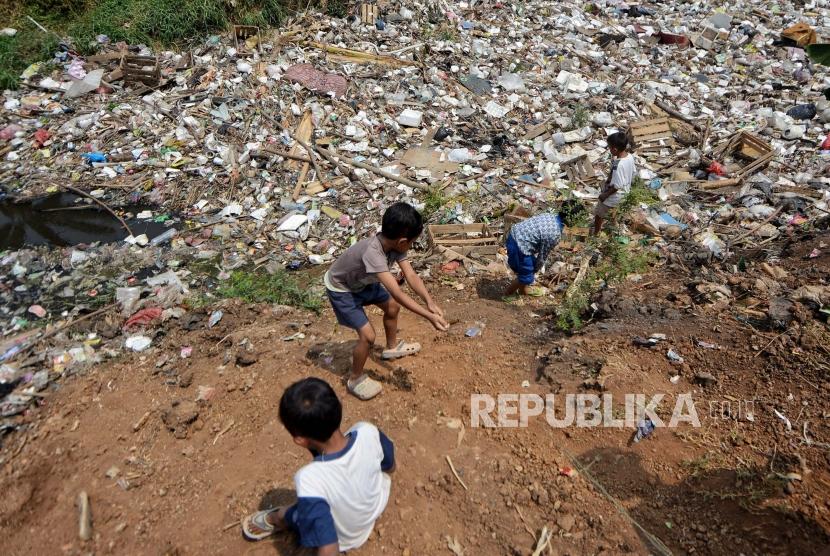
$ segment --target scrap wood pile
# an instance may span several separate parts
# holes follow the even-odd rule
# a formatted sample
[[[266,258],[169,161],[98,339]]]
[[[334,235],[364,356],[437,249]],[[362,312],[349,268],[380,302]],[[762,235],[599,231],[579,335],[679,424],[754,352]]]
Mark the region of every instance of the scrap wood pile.
[[[36,64],[24,71],[21,91],[6,91],[0,121],[0,178],[6,195],[22,198],[53,193],[68,184],[112,208],[126,220],[157,219],[176,231],[154,237],[126,232],[124,243],[83,245],[64,250],[24,247],[2,253],[3,383],[20,381],[30,394],[3,408],[4,416],[19,412],[50,379],[126,344],[133,332],[75,342],[59,326],[91,311],[96,292],[109,290],[123,320],[144,309],[157,306],[163,313],[143,326],[151,328],[167,318],[184,318],[186,289],[204,285],[189,268],[195,261],[216,267],[220,281],[244,265],[276,271],[328,263],[355,240],[377,230],[383,209],[396,200],[410,201],[429,215],[431,246],[444,264],[470,273],[503,271],[503,222],[556,207],[566,197],[595,202],[609,167],[605,137],[614,130],[625,130],[634,138],[640,181],[658,202],[636,203],[628,215],[619,215],[618,235],[640,242],[682,268],[725,260],[730,267],[753,248],[760,258],[807,229],[825,229],[828,221],[827,131],[830,105],[822,96],[828,69],[809,60],[803,47],[830,33],[823,25],[826,9],[763,11],[746,1],[701,13],[699,4],[529,3],[441,2],[420,5],[386,2],[355,7],[347,20],[309,13],[278,31],[237,26],[226,36],[209,38],[184,51],[155,51],[144,45],[102,43],[99,54],[85,58],[63,48],[51,63]],[[561,250],[553,269],[564,291],[584,265],[585,250]],[[42,334],[32,324],[42,319],[52,324],[50,341],[65,342],[56,352],[30,348]],[[820,311],[826,309],[826,282],[815,296]],[[461,226],[462,243],[452,241],[454,229],[440,226]],[[103,268],[133,262],[107,274]],[[573,229],[574,244],[585,238]],[[710,295],[725,295],[720,284]],[[135,277],[149,267],[151,276]]]

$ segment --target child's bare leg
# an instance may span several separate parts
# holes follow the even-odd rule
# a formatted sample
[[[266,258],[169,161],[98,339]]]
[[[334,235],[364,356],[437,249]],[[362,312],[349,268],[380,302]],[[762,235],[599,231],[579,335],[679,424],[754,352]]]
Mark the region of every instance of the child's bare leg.
[[[375,341],[376,335],[371,323],[367,322],[364,326],[357,330],[358,334],[358,341],[354,348],[353,353],[352,369],[349,379],[354,380],[360,377],[363,373],[364,368],[372,347]]]
[[[598,236],[601,230],[603,221],[603,217],[596,215],[594,221],[593,235]]]
[[[397,336],[398,326],[398,317],[400,310],[400,305],[395,300],[390,298],[385,302],[378,305],[384,311],[383,321],[385,333],[387,349],[392,349],[396,347],[398,342]]]
[[[514,279],[505,291],[503,295],[505,296],[509,296],[520,290],[524,286],[519,282],[518,278],[514,278]]]

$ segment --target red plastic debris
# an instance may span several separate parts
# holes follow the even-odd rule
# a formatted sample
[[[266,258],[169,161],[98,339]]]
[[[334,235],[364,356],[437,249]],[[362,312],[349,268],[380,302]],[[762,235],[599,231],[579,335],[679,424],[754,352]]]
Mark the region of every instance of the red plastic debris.
[[[821,145],[820,150],[830,150],[830,134],[828,134],[828,135],[824,140]]]
[[[51,133],[47,130],[42,128],[37,130],[34,134],[34,139],[36,147],[41,148],[51,137]]]
[[[442,272],[447,273],[453,273],[460,267],[461,263],[458,261],[450,261],[450,262],[443,264],[441,268]]]
[[[125,328],[130,328],[137,325],[141,326],[145,326],[149,324],[153,321],[160,318],[163,310],[159,307],[149,307],[141,310],[132,315],[125,323]]]
[[[719,162],[713,161],[707,169],[707,172],[711,174],[715,174],[719,176],[725,175],[725,169]]]
[[[659,32],[660,44],[675,45],[682,47],[688,47],[690,43],[689,38],[683,35],[675,34],[671,33]]]

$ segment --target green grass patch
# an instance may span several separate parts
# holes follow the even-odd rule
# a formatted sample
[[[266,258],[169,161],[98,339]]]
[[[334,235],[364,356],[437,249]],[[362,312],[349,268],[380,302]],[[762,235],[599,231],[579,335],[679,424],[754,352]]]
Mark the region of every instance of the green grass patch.
[[[633,209],[638,207],[642,204],[652,206],[658,203],[659,199],[655,191],[650,188],[641,178],[635,177],[632,183],[629,193],[623,198],[618,206],[617,211],[619,216],[625,215]]]
[[[422,214],[424,220],[428,220],[431,216],[449,202],[449,198],[443,195],[442,191],[438,188],[432,188],[428,190],[424,199],[425,205]]]
[[[570,129],[574,130],[583,128],[589,121],[590,112],[583,104],[576,104],[573,108],[571,116]]]
[[[215,292],[216,296],[220,298],[238,298],[250,303],[274,303],[299,307],[317,312],[322,308],[322,300],[320,296],[307,289],[303,289],[297,282],[284,271],[271,275],[264,273],[237,270],[232,273],[230,278],[219,286]]]
[[[0,26],[9,26],[18,30],[16,37],[0,37],[0,87],[16,89],[20,73],[32,63],[51,59],[57,49],[60,37],[67,37],[74,48],[83,54],[92,54],[98,49],[97,36],[105,35],[113,42],[123,41],[131,45],[144,44],[159,47],[177,48],[203,40],[206,35],[225,31],[232,24],[256,25],[264,28],[281,24],[287,17],[305,9],[308,4],[299,0],[100,0],[40,0],[14,5],[8,0],[0,0]],[[343,1],[330,4],[329,12],[346,11],[346,5]],[[45,33],[27,19],[28,14],[51,32]]]
[[[635,244],[622,244],[613,236],[595,244],[595,248],[601,255],[599,263],[594,267],[589,269],[585,278],[578,287],[569,297],[565,297],[557,310],[556,328],[566,332],[573,332],[585,325],[584,316],[588,309],[593,296],[602,286],[622,282],[630,275],[645,272],[653,262],[654,254],[641,249]]]

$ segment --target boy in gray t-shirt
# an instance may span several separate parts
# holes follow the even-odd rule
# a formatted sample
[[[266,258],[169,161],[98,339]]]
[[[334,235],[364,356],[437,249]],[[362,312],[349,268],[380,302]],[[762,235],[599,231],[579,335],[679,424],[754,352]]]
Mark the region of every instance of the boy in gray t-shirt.
[[[381,392],[381,385],[364,373],[364,366],[377,335],[362,307],[375,304],[383,310],[383,320],[386,337],[386,347],[382,355],[382,359],[394,359],[419,352],[421,345],[397,340],[397,321],[401,305],[430,321],[435,328],[444,331],[450,327],[443,318],[443,312],[430,296],[423,282],[413,269],[406,257],[407,252],[423,230],[422,217],[413,207],[405,203],[396,203],[388,208],[383,216],[381,233],[355,243],[338,258],[324,276],[327,293],[339,323],[357,331],[358,341],[353,351],[352,369],[347,384],[348,391],[362,400],[369,400]],[[400,289],[397,281],[390,271],[390,266],[397,261],[407,283],[426,304],[425,309]]]

